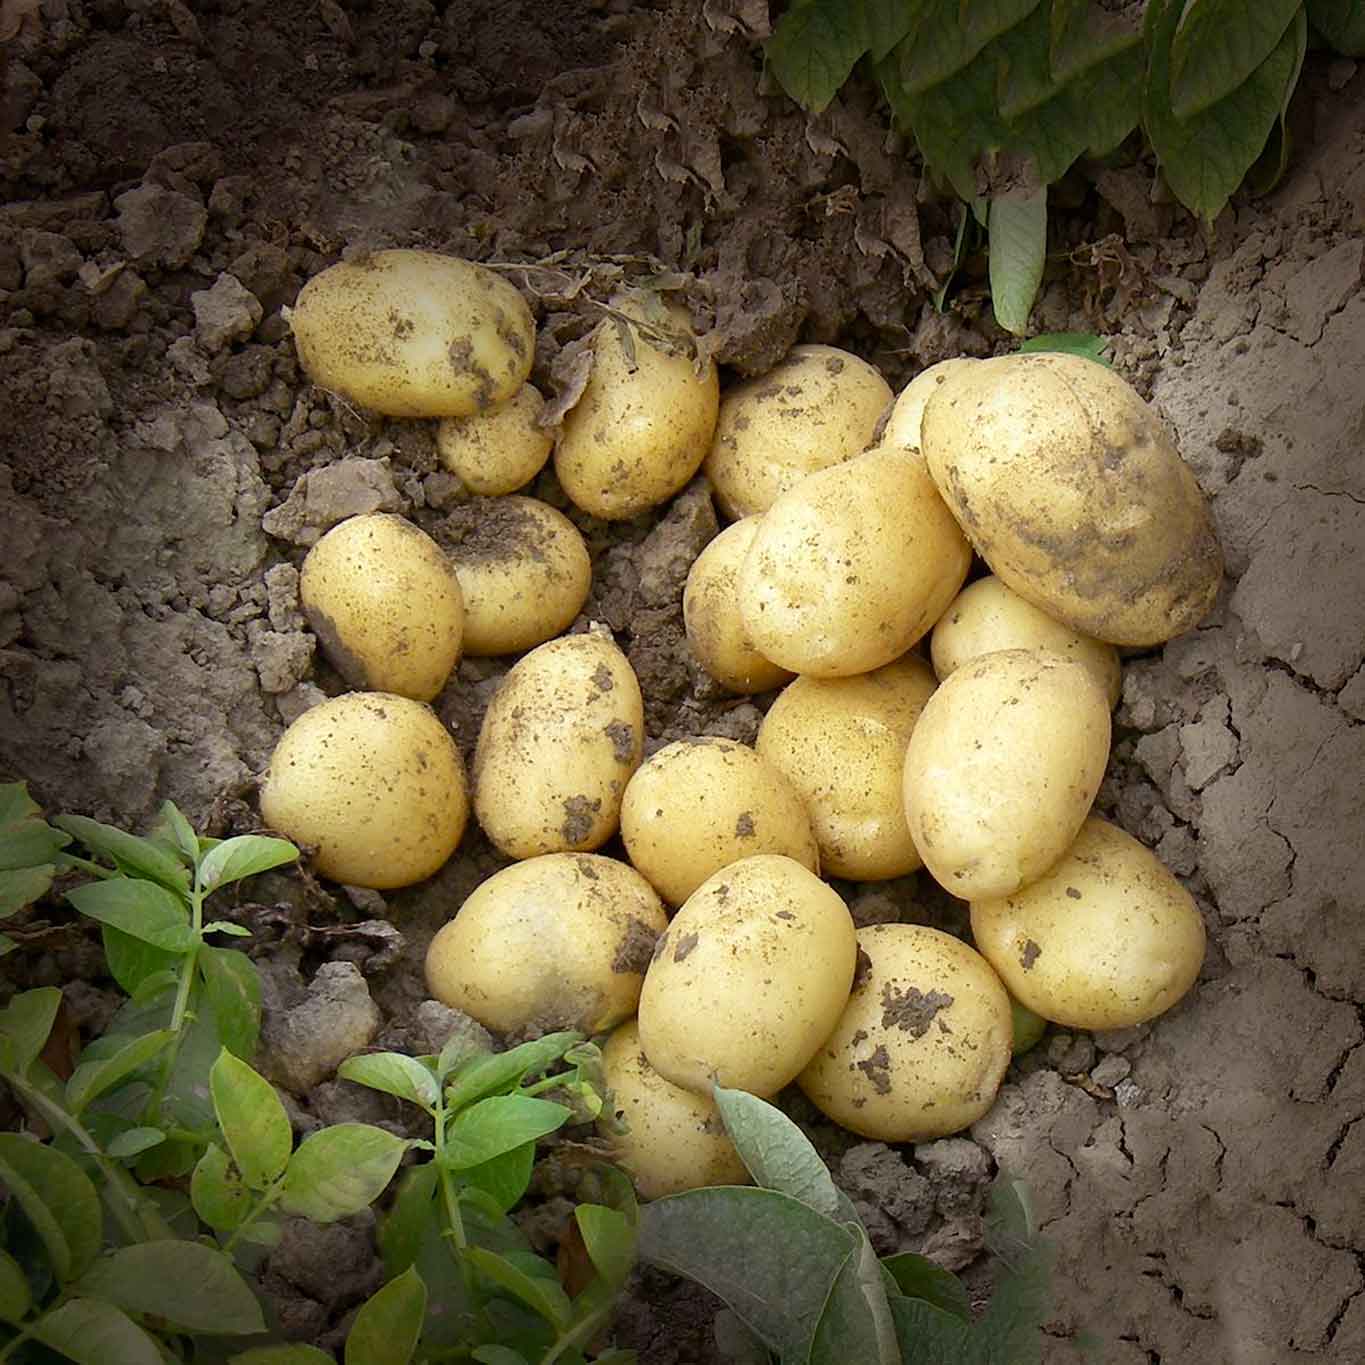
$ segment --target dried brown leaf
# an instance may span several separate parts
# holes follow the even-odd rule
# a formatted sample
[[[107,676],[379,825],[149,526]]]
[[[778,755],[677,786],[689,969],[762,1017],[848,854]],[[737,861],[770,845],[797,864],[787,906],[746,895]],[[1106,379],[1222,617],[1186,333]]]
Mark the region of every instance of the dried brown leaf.
[[[594,361],[595,333],[566,343],[562,348],[551,365],[551,376],[556,388],[555,397],[546,402],[538,418],[538,425],[546,430],[557,427],[580,400],[590,378]]]
[[[22,29],[31,33],[36,31],[40,23],[39,12],[40,0],[0,0],[0,42],[9,42],[19,35]]]

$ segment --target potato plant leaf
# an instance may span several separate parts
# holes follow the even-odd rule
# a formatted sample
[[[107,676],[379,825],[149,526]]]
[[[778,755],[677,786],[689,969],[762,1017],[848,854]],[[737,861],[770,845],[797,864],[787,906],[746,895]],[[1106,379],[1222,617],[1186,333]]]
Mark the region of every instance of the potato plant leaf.
[[[987,1359],[978,1353],[970,1325],[954,1315],[924,1300],[908,1298],[892,1298],[890,1305],[904,1365],[987,1365]],[[999,1362],[991,1360],[988,1365],[1010,1365],[1002,1358]]]
[[[983,0],[966,6],[959,0],[918,0],[918,19],[890,55],[901,85],[909,94],[923,94],[962,72],[992,39],[1012,28],[1036,9],[1043,0]]]
[[[58,1150],[12,1133],[0,1133],[0,1181],[33,1225],[46,1250],[51,1270],[59,1282],[65,1283],[82,1275],[100,1253],[103,1237],[103,1213],[94,1184],[75,1161]]]
[[[863,0],[816,0],[812,3],[793,5],[780,19],[765,47],[766,62],[787,94],[806,109],[818,113],[825,109],[850,75],[854,66],[869,48],[870,40],[863,11]]]
[[[428,1291],[416,1269],[410,1268],[388,1282],[366,1301],[357,1314],[348,1335],[344,1355],[345,1365],[408,1365],[416,1349],[426,1311]]]
[[[327,1127],[305,1138],[288,1163],[279,1206],[283,1212],[300,1215],[324,1224],[365,1209],[384,1191],[410,1143],[370,1124],[342,1123]]]
[[[1024,1186],[1002,1176],[992,1185],[986,1223],[985,1244],[1000,1265],[992,1297],[974,1329],[985,1362],[991,1365],[1038,1365],[1041,1359],[1041,1326],[1050,1311],[1049,1291],[1051,1251],[1036,1231]]]
[[[1132,11],[1111,13],[1087,0],[1052,0],[1049,16],[1050,26],[1049,66],[1057,82],[1067,82],[1088,69],[1140,44],[1141,40],[1140,16],[1134,18]]]
[[[503,1345],[489,1344],[478,1347],[472,1352],[472,1359],[482,1365],[529,1365],[526,1356]]]
[[[432,1071],[415,1058],[399,1053],[388,1052],[355,1056],[346,1060],[337,1070],[338,1077],[419,1105],[429,1113],[433,1111],[440,1098],[437,1080]]]
[[[886,1291],[877,1260],[864,1231],[859,1229],[854,1247],[838,1273],[813,1338],[809,1357],[810,1365],[842,1365],[851,1359],[871,1365],[902,1365]]]
[[[79,1115],[87,1105],[155,1058],[171,1041],[175,1035],[168,1028],[125,1039],[112,1055],[96,1061],[83,1061],[75,1068],[66,1086],[66,1106],[73,1115]]]
[[[1365,56],[1365,0],[1307,0],[1307,17],[1338,53],[1355,58]]]
[[[137,1126],[125,1129],[111,1138],[105,1145],[105,1150],[108,1155],[119,1160],[127,1160],[153,1148],[166,1140],[166,1134],[162,1129],[146,1126]]]
[[[38,1057],[47,1043],[62,1002],[62,993],[57,987],[43,987],[23,992],[13,997],[0,1012],[0,1069],[11,1071],[22,1077]]]
[[[161,805],[155,832],[176,848],[188,866],[194,866],[200,855],[200,843],[190,823],[175,804],[168,800]]]
[[[93,1299],[71,1298],[28,1327],[33,1337],[77,1365],[162,1365],[163,1357],[157,1343],[124,1313],[112,1304]]]
[[[155,882],[125,878],[113,878],[77,886],[67,893],[67,899],[83,914],[165,952],[179,954],[187,952],[193,940],[187,906],[179,896]]]
[[[1047,191],[1045,186],[1027,197],[998,198],[991,201],[989,213],[989,266],[992,300],[995,316],[1000,325],[1018,336],[1027,329],[1033,302],[1042,278],[1046,252],[1047,224]]]
[[[630,1217],[617,1210],[594,1204],[579,1204],[575,1209],[575,1219],[594,1267],[605,1282],[613,1288],[622,1287],[635,1263],[635,1231]]]
[[[260,1346],[229,1357],[229,1365],[335,1365],[334,1357],[318,1348],[304,1344]]]
[[[461,1180],[481,1190],[496,1202],[503,1211],[510,1211],[524,1195],[530,1183],[534,1164],[535,1141],[529,1141],[477,1165],[462,1169],[459,1174]]]
[[[53,823],[74,836],[91,851],[110,860],[125,876],[149,881],[175,893],[186,893],[189,889],[189,873],[181,861],[150,841],[85,817],[68,815],[54,818]]]
[[[293,1146],[291,1126],[286,1112],[273,1086],[248,1065],[223,1047],[209,1074],[209,1086],[215,1115],[235,1164],[247,1188],[263,1192],[284,1174]]]
[[[495,1285],[529,1307],[558,1330],[567,1326],[571,1318],[570,1301],[557,1280],[549,1276],[528,1273],[524,1265],[515,1264],[511,1258],[515,1253],[500,1255],[480,1247],[468,1246],[463,1253],[471,1266]]]
[[[1249,5],[1243,0],[1192,0],[1184,6],[1171,43],[1169,97],[1173,114],[1184,121],[1224,99],[1245,82],[1276,48],[1291,21],[1302,11],[1302,0],[1261,0]]]
[[[1049,352],[1060,352],[1074,355],[1106,365],[1110,365],[1104,354],[1109,344],[1108,339],[1090,333],[1072,332],[1039,334],[1022,342],[1018,348],[1020,353]]]
[[[155,947],[105,922],[100,926],[106,961],[111,975],[123,991],[133,999],[138,999],[147,983],[162,978],[170,985],[174,985],[177,978],[173,969],[178,965],[182,954]]]
[[[26,1316],[32,1306],[32,1292],[28,1279],[19,1263],[4,1250],[0,1248],[0,1321],[17,1324]]]
[[[41,808],[29,798],[25,783],[0,784],[0,871],[26,870],[52,872],[51,864],[57,853],[71,841],[71,836],[53,828],[43,820]]]
[[[452,1170],[462,1170],[480,1165],[557,1130],[571,1115],[571,1110],[556,1103],[522,1095],[495,1095],[481,1101],[458,1114],[449,1127],[442,1157],[444,1164]]]
[[[971,1319],[970,1299],[965,1286],[955,1275],[923,1256],[907,1252],[884,1258],[882,1264],[891,1275],[901,1295],[922,1300],[966,1322]]]
[[[252,835],[226,839],[207,852],[199,864],[198,883],[205,894],[248,877],[297,860],[300,852],[293,844],[281,839]]]
[[[510,1089],[520,1084],[525,1077],[543,1072],[560,1060],[567,1050],[583,1040],[583,1034],[575,1032],[558,1032],[520,1045],[505,1052],[478,1056],[457,1067],[447,1086],[447,1104],[454,1109],[462,1108],[484,1098]]]
[[[379,1244],[386,1274],[391,1277],[404,1272],[416,1262],[422,1244],[430,1228],[435,1226],[435,1200],[439,1171],[432,1161],[409,1170],[401,1180],[391,1210],[380,1225]]]
[[[219,1039],[232,1054],[246,1061],[255,1054],[260,1032],[261,1008],[261,984],[257,967],[245,954],[237,950],[204,945],[197,956],[197,969],[203,983],[206,1004],[212,1011]]]

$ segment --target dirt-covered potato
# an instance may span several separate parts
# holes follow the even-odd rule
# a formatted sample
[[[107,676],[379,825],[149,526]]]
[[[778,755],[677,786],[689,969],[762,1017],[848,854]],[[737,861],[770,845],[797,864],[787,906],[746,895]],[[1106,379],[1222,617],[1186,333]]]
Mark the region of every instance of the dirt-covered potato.
[[[798,862],[780,855],[759,855],[734,862],[702,883],[684,904],[657,945],[641,995],[638,1018],[642,1048],[652,1067],[673,1084],[707,1095],[715,1082],[768,1098],[801,1072],[835,1025],[851,990],[856,951],[855,930],[849,910],[835,891]]]
[[[613,1161],[632,1177],[639,1197],[648,1200],[704,1186],[749,1184],[750,1176],[727,1134],[714,1100],[670,1084],[651,1067],[640,1046],[638,1024],[632,1020],[621,1024],[604,1044],[602,1054],[605,1083],[611,1091],[614,1118],[627,1127],[623,1134],[601,1124],[598,1131],[611,1148]]]
[[[511,493],[528,483],[545,465],[554,443],[552,433],[537,424],[545,401],[535,386],[525,382],[509,399],[488,410],[464,417],[442,418],[436,430],[436,450],[445,468],[456,475],[470,492],[486,497]]]
[[[969,545],[937,491],[919,454],[904,447],[881,446],[835,466],[810,475],[777,500],[761,519],[738,575],[739,608],[745,631],[760,653],[794,672],[822,677],[843,677],[870,671],[899,657],[929,631],[962,586],[972,559]]]
[[[1157,416],[1126,381],[1099,363],[1062,353],[1028,353],[983,360],[950,374],[924,409],[921,446],[937,485],[976,548],[998,578],[1027,600],[1084,634],[1119,645],[1149,647],[1194,627],[1213,606],[1223,573],[1221,552],[1204,495]]]
[[[931,668],[920,658],[909,655],[859,677],[832,679],[799,677],[781,692],[764,718],[756,742],[757,751],[787,777],[805,801],[819,847],[821,867],[826,874],[856,880],[878,880],[905,875],[922,865],[906,822],[903,789],[905,754],[916,721],[937,684]]]
[[[767,511],[779,497],[807,475],[851,458],[868,446],[893,392],[877,370],[855,355],[828,345],[797,345],[777,367],[764,376],[744,382],[729,390],[722,400],[713,443],[704,467],[722,512],[731,520]]]
[[[1155,855],[1132,836],[1099,817],[1090,816],[1067,852],[1040,878],[1007,897],[973,899],[971,911],[972,934],[977,945],[1018,1000],[1040,1016],[1074,1029],[1113,1029],[1130,1027],[1158,1016],[1180,1000],[1196,981],[1205,952],[1205,928],[1193,899]]]
[[[797,1079],[798,1086],[827,1117],[861,1136],[885,1142],[925,1141],[961,1131],[989,1111],[1012,1056],[1013,1024],[1009,995],[987,961],[972,948],[946,933],[922,925],[886,924],[863,928],[857,935],[860,957],[858,978],[838,1024]]]
[[[431,876],[449,859],[463,835],[469,807],[464,763],[454,740],[427,705],[392,693],[350,693],[311,707],[290,724],[274,750],[260,792],[262,818],[272,828],[297,843],[315,847],[313,865],[320,874],[341,883],[382,890],[406,886]]]
[[[909,740],[904,769],[904,801],[910,833],[927,869],[948,892],[967,901],[1010,894],[1040,877],[1068,848],[1088,813],[1103,776],[1109,752],[1110,718],[1107,699],[1085,665],[1049,651],[1005,650],[978,657],[957,669],[928,700]]]
[[[528,376],[534,356],[534,322],[525,301],[512,285],[485,267],[451,256],[421,250],[397,249],[375,252],[333,265],[312,278],[301,290],[289,318],[301,364],[311,381],[369,409],[393,417],[428,418],[463,416],[487,410],[512,397]]]
[[[456,572],[432,537],[399,516],[377,513],[352,517],[331,529],[307,552],[298,584],[302,609],[327,658],[351,688],[395,693],[424,702],[436,697],[460,660],[465,623],[464,599]]]
[[[591,586],[591,559],[582,535],[568,518],[544,502],[515,494],[457,504],[435,529],[460,584],[464,605],[464,651],[475,658],[527,651],[561,633],[573,622],[586,600]]]
[[[720,737],[682,739],[657,751],[636,772],[627,785],[621,812],[621,834],[631,861],[670,905],[681,905],[704,880],[736,860],[758,854],[783,854],[818,873],[819,857],[807,809],[796,789],[779,769],[746,745]]]
[[[528,859],[504,868],[480,884],[432,939],[424,963],[430,995],[498,1033],[529,1037],[566,1028],[590,1034],[608,1030],[635,1013],[644,974],[657,939],[668,923],[663,906],[644,878],[623,862],[595,854],[557,853]]]
[[[731,691],[746,694],[767,691],[790,680],[794,674],[765,658],[752,644],[741,619],[737,597],[737,585],[740,566],[751,544],[760,519],[755,516],[735,521],[712,540],[693,563],[686,581],[683,602],[685,632],[691,650],[706,672]]]
[[[635,672],[608,632],[598,629],[549,641],[526,654],[509,672],[485,712],[473,765],[475,815],[488,837],[507,856],[520,859],[545,853],[597,849],[616,832],[624,788],[641,761],[643,746],[643,701]]]
[[[936,363],[923,370],[903,388],[887,412],[885,424],[878,439],[878,444],[920,448],[922,415],[928,400],[954,371],[975,363],[973,359],[966,357],[956,357]]]
[[[716,367],[709,359],[698,373],[693,357],[681,349],[667,349],[652,328],[690,335],[690,321],[680,305],[666,306],[657,295],[633,295],[617,301],[621,316],[639,320],[641,327],[608,317],[594,333],[592,371],[578,403],[564,417],[553,464],[563,490],[580,509],[604,519],[625,519],[667,501],[693,478],[709,450],[717,419],[719,391]],[[629,351],[623,342],[622,330],[629,325]]]
[[[1028,602],[992,574],[964,587],[935,626],[931,638],[931,658],[940,681],[969,659],[1001,649],[1051,649],[1086,665],[1109,700],[1111,708],[1118,703],[1122,684],[1120,661],[1116,647],[1070,628]]]

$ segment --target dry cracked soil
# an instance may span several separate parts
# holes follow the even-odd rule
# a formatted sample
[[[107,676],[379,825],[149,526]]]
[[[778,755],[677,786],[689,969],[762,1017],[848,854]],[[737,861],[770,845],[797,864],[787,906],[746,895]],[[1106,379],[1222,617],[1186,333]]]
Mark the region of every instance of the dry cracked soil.
[[[350,250],[414,244],[507,264],[551,261],[560,267],[511,273],[538,311],[541,379],[587,322],[568,285],[677,272],[730,377],[763,372],[797,339],[842,344],[879,365],[894,386],[936,359],[1008,348],[985,306],[979,261],[967,261],[944,314],[928,298],[950,264],[955,209],[927,193],[869,93],[856,84],[820,119],[808,119],[761,79],[765,5],[754,0],[448,0],[208,0],[44,0],[6,50],[0,153],[0,779],[25,778],[44,805],[139,827],[168,796],[212,829],[249,827],[252,784],[288,719],[339,687],[297,610],[297,567],[307,546],[343,515],[382,507],[434,527],[466,495],[438,463],[428,424],[369,419],[310,387],[298,369],[283,312],[306,278]],[[1314,53],[1295,104],[1293,165],[1270,198],[1236,201],[1208,234],[1160,198],[1141,152],[1059,187],[1055,255],[1034,324],[1103,332],[1121,369],[1160,407],[1210,496],[1227,552],[1226,588],[1210,621],[1161,650],[1130,658],[1101,808],[1157,851],[1197,898],[1211,942],[1198,988],[1156,1024],[1107,1035],[1052,1033],[1013,1067],[994,1109],[966,1135],[913,1148],[861,1143],[793,1103],[884,1248],[922,1249],[974,1274],[985,1185],[998,1165],[1027,1181],[1058,1258],[1044,1359],[1051,1363],[1298,1365],[1365,1360],[1365,383],[1365,71]],[[267,1060],[301,1130],[346,1116],[398,1122],[386,1102],[329,1078],[341,1054],[372,1042],[423,1047],[450,1022],[424,996],[419,967],[430,934],[499,861],[476,831],[429,884],[384,898],[279,878],[254,926],[267,988]],[[687,733],[753,738],[760,706],[722,697],[688,660],[678,600],[687,565],[717,527],[706,488],[697,485],[658,515],[611,527],[581,518],[596,570],[585,618],[608,623],[642,677],[652,746]],[[265,1268],[263,1284],[292,1333],[324,1343],[376,1282],[370,1220],[293,1229]],[[7,967],[11,985],[61,984],[79,1024],[96,1030],[113,1004],[92,939],[48,905]],[[623,1307],[616,1335],[651,1365],[714,1359],[705,1296],[650,1273]],[[468,660],[437,704],[468,753],[501,666]],[[920,915],[961,923],[906,882],[845,890],[860,921]],[[533,1222],[552,1241],[559,1201],[547,1175]],[[565,506],[548,473],[530,491]]]

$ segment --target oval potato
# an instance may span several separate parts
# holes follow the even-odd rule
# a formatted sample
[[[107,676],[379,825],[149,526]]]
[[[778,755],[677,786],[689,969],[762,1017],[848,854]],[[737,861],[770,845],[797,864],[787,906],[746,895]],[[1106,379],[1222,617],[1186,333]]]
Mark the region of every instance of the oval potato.
[[[923,411],[929,399],[952,373],[977,362],[970,357],[955,357],[938,362],[921,371],[901,391],[886,414],[886,421],[877,443],[882,445],[905,446],[918,450],[921,446],[921,427]]]
[[[555,440],[550,431],[537,424],[544,407],[544,398],[534,386],[525,382],[509,399],[488,410],[465,417],[447,417],[439,422],[436,435],[437,452],[445,468],[456,475],[470,492],[483,496],[510,494],[533,479],[548,459]]]

